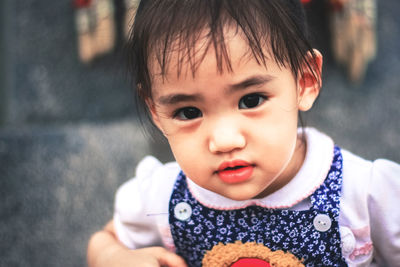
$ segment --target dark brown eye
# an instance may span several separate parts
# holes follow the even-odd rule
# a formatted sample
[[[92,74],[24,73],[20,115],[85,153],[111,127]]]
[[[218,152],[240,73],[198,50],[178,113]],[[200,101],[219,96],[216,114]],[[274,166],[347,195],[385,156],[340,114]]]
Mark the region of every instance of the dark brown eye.
[[[239,102],[239,109],[249,109],[254,108],[262,104],[266,99],[266,97],[259,94],[250,94],[242,97]]]
[[[179,109],[175,114],[174,117],[180,120],[192,120],[198,118],[202,116],[202,112],[197,108],[193,107],[187,107]]]

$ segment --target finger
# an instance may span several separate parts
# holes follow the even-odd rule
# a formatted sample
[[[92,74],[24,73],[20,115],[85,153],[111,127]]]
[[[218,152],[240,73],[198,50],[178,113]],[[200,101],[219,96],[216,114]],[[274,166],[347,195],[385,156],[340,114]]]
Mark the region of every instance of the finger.
[[[158,259],[161,266],[176,267],[187,267],[187,265],[182,257],[178,256],[178,255],[167,250],[161,247],[162,251],[160,251],[159,257]]]

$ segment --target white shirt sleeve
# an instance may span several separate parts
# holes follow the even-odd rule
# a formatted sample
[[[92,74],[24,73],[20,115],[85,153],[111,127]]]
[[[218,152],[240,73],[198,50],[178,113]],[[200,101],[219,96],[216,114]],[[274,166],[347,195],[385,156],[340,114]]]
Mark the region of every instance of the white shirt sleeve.
[[[400,261],[400,206],[400,165],[387,160],[377,160],[373,163],[362,159],[343,150],[344,166],[344,178],[342,191],[341,212],[339,219],[341,230],[343,247],[349,249],[346,259],[349,266],[397,266]],[[174,247],[168,223],[168,206],[175,181],[180,169],[177,163],[162,164],[156,159],[152,157],[147,157],[139,163],[136,173],[136,177],[128,181],[119,188],[116,195],[114,221],[117,235],[120,241],[131,249],[160,245],[169,248]],[[368,252],[370,242],[373,247],[374,255]],[[342,230],[347,230],[347,237],[344,238]],[[370,265],[373,257],[375,262]]]
[[[371,233],[375,254],[375,258],[377,262],[378,266],[399,266],[400,260],[400,165],[387,160],[376,160],[373,164],[370,183],[368,201],[368,207],[370,219]]]
[[[136,172],[136,177],[128,181],[121,186],[116,193],[114,217],[114,225],[117,236],[122,243],[129,248],[133,249],[151,246],[163,246],[165,242],[162,235],[163,225],[168,224],[168,209],[169,201],[173,186],[180,169],[176,163],[171,163],[164,165],[154,157],[148,156],[141,161],[138,166]]]

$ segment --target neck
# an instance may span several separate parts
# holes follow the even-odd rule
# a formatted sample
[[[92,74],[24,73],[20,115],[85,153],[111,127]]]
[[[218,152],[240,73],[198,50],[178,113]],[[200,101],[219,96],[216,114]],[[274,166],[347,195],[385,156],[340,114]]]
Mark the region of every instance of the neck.
[[[302,166],[305,159],[306,151],[306,144],[304,140],[299,135],[297,138],[295,149],[293,154],[287,166],[279,176],[273,183],[268,186],[268,188],[255,198],[262,198],[271,194],[280,189],[290,182],[296,175]]]

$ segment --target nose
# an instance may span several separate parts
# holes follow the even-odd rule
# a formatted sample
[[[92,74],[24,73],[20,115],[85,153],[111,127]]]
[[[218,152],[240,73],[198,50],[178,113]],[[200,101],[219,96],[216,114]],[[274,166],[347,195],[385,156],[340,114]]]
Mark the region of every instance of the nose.
[[[241,129],[240,123],[234,120],[220,120],[214,124],[210,132],[209,148],[210,152],[215,153],[225,153],[244,148],[246,144],[246,139]]]

